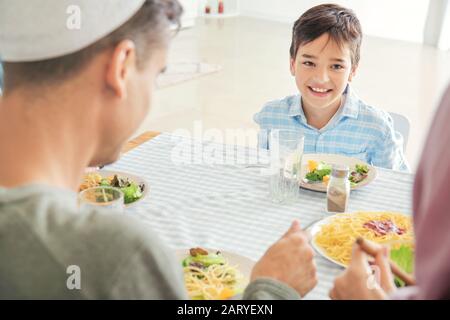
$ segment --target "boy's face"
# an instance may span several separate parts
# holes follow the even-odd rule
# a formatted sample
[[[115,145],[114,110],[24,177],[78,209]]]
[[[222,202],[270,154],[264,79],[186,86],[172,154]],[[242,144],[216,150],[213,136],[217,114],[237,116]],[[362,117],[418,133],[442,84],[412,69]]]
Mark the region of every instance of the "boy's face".
[[[305,107],[315,109],[326,109],[336,107],[340,105],[342,95],[347,85],[352,79],[356,70],[356,66],[352,67],[351,60],[351,53],[347,44],[342,49],[330,38],[328,34],[323,34],[322,36],[308,43],[299,46],[295,60],[291,58],[290,68],[292,76],[295,76],[297,86],[302,96],[302,102]]]

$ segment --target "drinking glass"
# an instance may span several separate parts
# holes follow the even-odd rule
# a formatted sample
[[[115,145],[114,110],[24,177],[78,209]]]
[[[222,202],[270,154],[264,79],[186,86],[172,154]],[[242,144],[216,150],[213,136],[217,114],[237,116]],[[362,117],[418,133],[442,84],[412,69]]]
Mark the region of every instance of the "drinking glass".
[[[123,212],[124,206],[124,194],[120,189],[108,186],[98,186],[94,187],[88,188],[80,192],[78,197],[78,201],[80,209],[90,208],[94,208],[112,209],[117,212]]]
[[[270,156],[270,171],[269,188],[272,201],[279,203],[286,203],[294,201],[298,198],[302,159],[304,144],[304,136],[301,130],[279,129],[275,129],[270,131],[268,144]]]

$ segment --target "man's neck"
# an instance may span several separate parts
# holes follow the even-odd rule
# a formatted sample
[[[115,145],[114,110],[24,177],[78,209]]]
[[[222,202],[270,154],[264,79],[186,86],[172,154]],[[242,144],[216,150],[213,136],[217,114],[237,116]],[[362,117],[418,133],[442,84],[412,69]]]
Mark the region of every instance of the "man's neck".
[[[342,97],[337,102],[323,109],[319,109],[311,106],[303,100],[302,101],[302,106],[308,125],[309,125],[320,130],[321,129],[326,126],[336,113],[339,109],[341,105]]]
[[[0,102],[0,149],[2,153],[0,160],[0,186],[7,187],[14,187],[34,183],[42,183],[76,190],[78,184],[95,148],[95,137],[87,136],[88,130],[83,130],[82,122],[72,111],[71,116],[67,115],[68,108],[77,106],[69,106],[70,101],[61,101],[61,105],[56,105],[54,101],[43,101],[17,92],[3,98]]]

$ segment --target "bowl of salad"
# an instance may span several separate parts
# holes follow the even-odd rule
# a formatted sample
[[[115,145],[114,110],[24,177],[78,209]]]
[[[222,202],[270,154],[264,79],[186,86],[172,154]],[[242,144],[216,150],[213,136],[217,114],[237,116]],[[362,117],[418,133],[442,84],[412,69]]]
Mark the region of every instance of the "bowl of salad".
[[[126,208],[134,205],[143,199],[144,199],[148,192],[149,187],[147,182],[143,179],[137,176],[127,173],[115,171],[103,170],[86,173],[79,187],[79,192],[80,192],[88,188],[99,186],[108,186],[120,189],[124,195],[124,202]]]

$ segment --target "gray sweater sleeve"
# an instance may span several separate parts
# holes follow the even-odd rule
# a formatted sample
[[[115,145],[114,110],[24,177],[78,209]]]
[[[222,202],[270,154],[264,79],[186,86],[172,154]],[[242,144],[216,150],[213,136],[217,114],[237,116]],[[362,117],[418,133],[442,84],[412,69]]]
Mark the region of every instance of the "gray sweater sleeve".
[[[244,293],[243,298],[245,300],[296,300],[300,299],[300,295],[291,287],[281,282],[271,278],[258,278],[250,283],[247,287]]]
[[[109,292],[109,299],[169,299],[174,300],[183,299],[187,299],[187,295],[182,277],[181,267],[176,267],[180,265],[169,258],[167,254],[160,252],[160,256],[142,248],[133,253],[127,262],[118,268],[115,276],[112,282],[112,286]]]
[[[173,251],[167,247],[155,236],[150,233],[148,229],[140,233],[139,245],[130,250],[128,257],[124,259],[122,263],[117,265],[115,272],[111,279],[111,286],[108,291],[109,299],[187,299],[187,292],[185,288],[181,263],[177,260]]]

